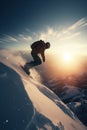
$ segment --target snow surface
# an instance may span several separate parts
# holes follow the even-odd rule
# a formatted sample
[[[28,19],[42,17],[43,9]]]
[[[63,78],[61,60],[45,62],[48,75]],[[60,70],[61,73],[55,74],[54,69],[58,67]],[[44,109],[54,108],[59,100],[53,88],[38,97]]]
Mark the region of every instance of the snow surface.
[[[87,130],[87,129],[77,118],[74,114],[58,97],[50,90],[40,82],[40,77],[38,73],[35,69],[31,69],[30,72],[31,72],[31,76],[27,76],[20,66],[20,63],[22,66],[26,62],[21,56],[19,52],[12,52],[8,50],[1,50],[0,53],[0,102],[1,106],[0,111],[0,130],[48,130]]]

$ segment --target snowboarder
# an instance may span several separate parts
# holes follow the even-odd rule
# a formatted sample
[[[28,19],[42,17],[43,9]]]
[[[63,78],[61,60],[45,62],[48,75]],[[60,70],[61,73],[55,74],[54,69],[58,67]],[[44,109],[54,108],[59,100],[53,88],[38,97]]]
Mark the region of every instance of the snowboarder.
[[[31,55],[33,58],[35,60],[28,63],[26,63],[25,67],[26,71],[30,68],[28,67],[32,68],[31,67],[39,65],[43,62],[41,61],[45,62],[45,50],[49,48],[50,48],[50,43],[48,42],[45,43],[43,40],[41,40],[34,42],[31,46],[31,50],[32,48],[31,53]],[[41,55],[42,59],[40,58],[39,53]]]

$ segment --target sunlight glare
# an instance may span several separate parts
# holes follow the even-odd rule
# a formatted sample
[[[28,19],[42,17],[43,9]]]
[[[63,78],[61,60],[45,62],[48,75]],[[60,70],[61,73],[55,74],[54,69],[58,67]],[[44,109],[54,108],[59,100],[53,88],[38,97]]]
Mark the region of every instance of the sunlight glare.
[[[63,57],[65,61],[69,61],[72,60],[72,57],[70,53],[65,53],[63,56]]]

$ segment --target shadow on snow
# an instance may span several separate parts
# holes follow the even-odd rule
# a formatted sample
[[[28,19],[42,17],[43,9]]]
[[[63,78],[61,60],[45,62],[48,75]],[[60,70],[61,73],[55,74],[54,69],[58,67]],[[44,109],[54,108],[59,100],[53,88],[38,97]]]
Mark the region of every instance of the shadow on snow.
[[[24,88],[23,84],[19,75],[13,70],[5,65],[1,63],[0,64],[0,129],[3,130],[24,130],[26,126],[31,119],[33,114],[33,105],[30,100]]]

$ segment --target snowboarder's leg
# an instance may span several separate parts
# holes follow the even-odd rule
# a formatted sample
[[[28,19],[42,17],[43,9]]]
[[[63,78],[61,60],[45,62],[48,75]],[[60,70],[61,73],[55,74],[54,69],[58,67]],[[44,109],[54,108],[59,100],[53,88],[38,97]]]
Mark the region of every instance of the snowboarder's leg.
[[[29,72],[29,69],[33,67],[41,64],[42,63],[41,60],[37,54],[35,54],[31,53],[32,57],[33,57],[34,61],[28,62],[24,65],[24,68],[26,72]]]
[[[31,53],[32,56],[34,60],[34,62],[30,63],[35,66],[37,65],[40,65],[42,62],[40,58],[37,54]]]

